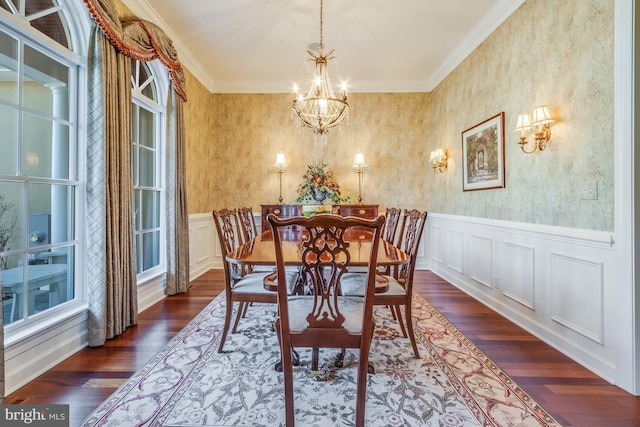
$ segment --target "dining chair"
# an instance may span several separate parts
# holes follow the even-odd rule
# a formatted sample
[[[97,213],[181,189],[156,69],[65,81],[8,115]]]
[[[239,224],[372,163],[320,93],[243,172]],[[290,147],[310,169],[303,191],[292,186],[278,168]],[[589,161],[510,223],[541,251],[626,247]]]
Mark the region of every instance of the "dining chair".
[[[232,329],[232,333],[236,332],[241,317],[246,314],[247,306],[252,303],[266,303],[277,304],[277,293],[266,289],[264,285],[264,280],[268,272],[247,273],[236,265],[228,262],[226,258],[228,254],[241,244],[239,235],[236,209],[223,209],[212,211],[222,253],[225,281],[226,308],[224,325],[221,340],[217,352],[222,353],[230,326],[234,302],[239,303],[234,324]],[[298,276],[297,272],[287,271],[287,286],[294,286]]]
[[[254,216],[253,217],[253,212],[251,207],[241,207],[236,209],[237,228],[241,231],[242,244],[250,240],[258,236],[258,234]]]
[[[400,265],[394,275],[382,275],[389,281],[389,289],[385,292],[376,294],[374,298],[374,305],[382,305],[387,306],[391,309],[393,316],[398,322],[404,337],[409,337],[416,358],[420,358],[413,327],[412,314],[412,305],[413,283],[418,251],[427,217],[427,211],[411,210],[405,209],[403,223],[404,235],[401,236],[400,248],[409,255],[410,261],[406,264]],[[348,273],[342,278],[341,290],[344,295],[353,296],[363,296],[367,277],[361,273]],[[404,322],[401,308],[404,308]]]
[[[236,209],[236,227],[242,243],[248,242],[258,236],[258,233],[253,212],[251,207],[241,207]],[[264,266],[248,265],[243,267],[245,268],[247,273],[256,272],[273,272],[275,269],[275,265],[271,266]]]
[[[299,245],[300,259],[308,281],[309,295],[290,295],[285,288],[278,286],[278,308],[279,316],[275,323],[281,347],[282,367],[284,378],[286,426],[294,426],[294,395],[292,351],[294,347],[327,348],[359,348],[359,359],[357,371],[356,426],[364,426],[365,407],[369,352],[373,331],[373,299],[375,283],[375,267],[384,216],[372,220],[328,214],[316,215],[310,218],[298,217],[280,219],[270,213],[267,219],[272,227],[276,254],[278,282],[282,283],[287,280],[281,237],[279,229],[298,225],[302,235]],[[364,274],[365,284],[363,295],[356,297],[339,295],[340,282],[351,262],[349,243],[344,232],[355,226],[372,232],[371,248],[368,258],[368,273]]]
[[[385,223],[384,228],[382,232],[382,239],[390,243],[395,246],[396,244],[396,236],[398,229],[399,224],[400,226],[402,215],[402,209],[394,207],[387,207],[385,210]]]

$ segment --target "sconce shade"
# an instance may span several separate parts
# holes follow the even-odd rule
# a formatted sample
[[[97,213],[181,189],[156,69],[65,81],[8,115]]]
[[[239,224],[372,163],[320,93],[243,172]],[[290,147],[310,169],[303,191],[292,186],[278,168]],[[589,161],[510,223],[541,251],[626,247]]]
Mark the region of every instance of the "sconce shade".
[[[431,152],[430,160],[438,160],[442,158],[446,157],[443,149],[441,148]]]
[[[365,167],[366,165],[364,159],[363,153],[356,153],[354,160],[353,167]]]
[[[532,124],[531,121],[531,116],[528,114],[520,114],[518,117],[516,127],[514,131],[515,132],[526,132],[531,129]]]
[[[445,172],[447,168],[447,162],[448,158],[443,148],[439,148],[433,151],[432,150],[430,157],[430,161],[432,161],[432,167],[434,172],[441,173]]]
[[[284,153],[280,152],[278,153],[277,154],[276,161],[274,165],[274,167],[283,168],[287,166]]]
[[[533,121],[532,126],[541,126],[547,124],[552,124],[556,122],[551,116],[546,105],[544,105],[536,108],[533,113]]]

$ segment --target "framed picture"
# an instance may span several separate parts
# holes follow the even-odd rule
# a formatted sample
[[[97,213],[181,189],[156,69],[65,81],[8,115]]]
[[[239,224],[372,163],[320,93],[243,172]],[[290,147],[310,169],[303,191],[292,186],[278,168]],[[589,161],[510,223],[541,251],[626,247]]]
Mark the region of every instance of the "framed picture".
[[[504,111],[462,132],[463,174],[463,191],[467,191],[505,187],[504,137]]]

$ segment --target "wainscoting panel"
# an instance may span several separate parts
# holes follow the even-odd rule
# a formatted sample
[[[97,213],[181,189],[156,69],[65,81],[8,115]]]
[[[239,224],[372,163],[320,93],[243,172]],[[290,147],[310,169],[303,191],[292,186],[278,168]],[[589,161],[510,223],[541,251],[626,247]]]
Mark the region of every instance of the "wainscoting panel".
[[[222,261],[221,252],[212,215],[210,214],[195,214],[189,216],[190,268],[190,280],[194,279],[215,266],[222,269]]]
[[[470,235],[468,259],[469,278],[491,289],[493,281],[492,279],[493,275],[492,269],[493,265],[492,259],[493,255],[493,242],[491,238],[474,234]]]
[[[603,301],[604,285],[603,263],[595,261],[577,258],[570,256],[551,253],[551,283],[553,299],[552,319],[598,343],[603,345],[604,309]]]
[[[447,264],[449,268],[460,274],[464,274],[464,233],[458,230],[448,230],[447,260]]]
[[[632,321],[627,307],[619,307],[620,284],[618,280],[616,255],[611,233],[441,214],[430,213],[425,232],[429,258],[426,267],[494,310],[612,383],[623,382],[629,373],[616,371],[616,351],[628,351],[629,343],[619,336],[617,324]]]
[[[431,254],[433,262],[443,265],[444,263],[444,252],[447,247],[446,240],[446,235],[443,228],[436,225],[432,225],[427,231],[427,229],[423,232],[423,236],[431,235],[430,243],[431,250]],[[427,220],[429,223],[429,216]]]
[[[534,276],[535,264],[535,248],[502,241],[501,246],[502,262],[499,282],[499,286],[502,290],[503,295],[534,311],[535,309],[535,280]]]

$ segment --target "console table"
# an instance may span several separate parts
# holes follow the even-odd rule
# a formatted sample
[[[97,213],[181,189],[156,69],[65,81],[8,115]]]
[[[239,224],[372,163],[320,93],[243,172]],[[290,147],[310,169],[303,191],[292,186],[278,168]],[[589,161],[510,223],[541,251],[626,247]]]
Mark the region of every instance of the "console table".
[[[273,213],[280,218],[287,218],[301,215],[302,213],[301,205],[291,204],[268,204],[266,205],[261,205],[262,210],[261,217],[261,230],[266,231],[270,229],[270,226],[266,219],[268,214]],[[375,219],[378,215],[378,205],[360,204],[342,204],[333,206],[333,213],[343,216],[354,216],[366,219]]]

